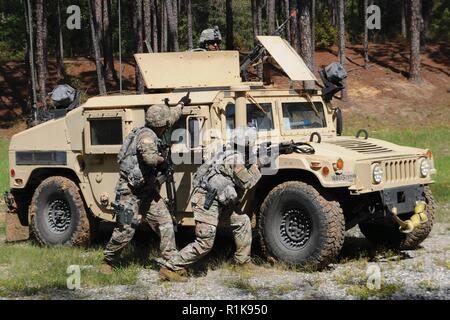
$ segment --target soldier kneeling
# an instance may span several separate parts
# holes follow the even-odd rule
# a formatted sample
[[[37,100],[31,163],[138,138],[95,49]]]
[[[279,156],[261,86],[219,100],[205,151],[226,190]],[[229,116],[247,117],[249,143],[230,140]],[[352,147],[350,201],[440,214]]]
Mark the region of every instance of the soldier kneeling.
[[[195,229],[196,239],[174,255],[160,271],[160,277],[165,280],[187,280],[181,276],[186,273],[184,268],[204,257],[213,247],[218,221],[220,215],[230,214],[229,219],[236,245],[236,251],[234,257],[235,263],[239,265],[252,264],[250,258],[252,238],[251,222],[249,216],[236,211],[236,206],[239,200],[247,189],[251,189],[261,177],[259,164],[245,166],[245,150],[251,150],[254,146],[256,139],[256,129],[239,128],[235,130],[232,140],[233,146],[224,151],[220,152],[200,166],[193,180],[194,191],[191,200],[196,225]]]

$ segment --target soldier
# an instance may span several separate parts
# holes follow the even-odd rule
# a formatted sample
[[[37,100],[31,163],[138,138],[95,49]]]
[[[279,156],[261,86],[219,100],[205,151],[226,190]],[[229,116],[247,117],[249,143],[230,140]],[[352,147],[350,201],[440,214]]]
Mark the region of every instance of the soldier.
[[[236,265],[251,265],[250,250],[251,252],[252,233],[250,219],[248,215],[236,211],[236,204],[242,196],[245,190],[251,189],[258,181],[261,176],[259,164],[245,165],[245,158],[254,146],[256,138],[256,129],[239,128],[235,130],[232,139],[233,146],[224,151],[220,152],[200,166],[193,180],[194,189],[191,201],[196,223],[195,229],[196,239],[174,255],[160,270],[160,277],[165,280],[185,281],[186,267],[197,261],[208,253],[212,249],[216,233],[219,217],[228,216],[235,240],[236,248],[234,258]]]
[[[222,39],[220,31],[217,25],[213,28],[203,30],[200,36],[199,43],[200,50],[209,51],[218,51],[220,50],[220,46]]]
[[[140,214],[145,215],[145,220],[160,237],[160,249],[163,262],[169,260],[177,251],[175,241],[173,222],[166,204],[159,194],[159,185],[156,180],[156,176],[159,170],[164,164],[166,160],[161,155],[161,138],[166,130],[180,118],[183,106],[188,105],[191,101],[188,94],[182,98],[173,109],[163,104],[150,106],[146,112],[145,127],[134,129],[126,138],[118,155],[118,161],[120,168],[120,176],[116,188],[116,198],[113,204],[117,217],[117,225],[114,230],[111,238],[104,252],[104,259],[101,269],[104,274],[112,274],[112,269],[116,264],[122,250],[134,236],[136,226],[140,223]]]

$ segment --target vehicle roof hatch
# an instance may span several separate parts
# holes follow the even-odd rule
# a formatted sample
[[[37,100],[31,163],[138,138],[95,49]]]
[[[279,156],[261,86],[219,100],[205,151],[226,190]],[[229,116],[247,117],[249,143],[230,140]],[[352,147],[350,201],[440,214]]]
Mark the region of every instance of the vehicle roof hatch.
[[[306,65],[302,58],[299,55],[290,45],[287,41],[278,36],[257,36],[257,38],[275,60],[286,73],[292,81],[318,81],[314,75]]]
[[[221,87],[238,85],[241,83],[239,63],[239,55],[238,51],[209,51],[207,52],[184,52],[162,53],[143,53],[134,55],[147,88],[154,89],[189,88],[208,87]]]

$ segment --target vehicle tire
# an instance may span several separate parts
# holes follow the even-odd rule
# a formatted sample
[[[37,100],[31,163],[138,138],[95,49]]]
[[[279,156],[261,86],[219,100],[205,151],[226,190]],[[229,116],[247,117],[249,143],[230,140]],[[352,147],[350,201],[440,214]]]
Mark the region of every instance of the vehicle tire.
[[[34,193],[30,207],[31,229],[33,237],[36,241],[42,245],[61,245],[84,246],[89,245],[92,233],[91,234],[90,223],[80,191],[77,185],[71,180],[67,178],[59,176],[46,178],[37,188]]]
[[[363,222],[359,224],[359,227],[364,236],[371,242],[375,244],[384,246],[388,248],[403,250],[411,250],[417,248],[421,242],[423,242],[428,236],[431,231],[434,222],[435,214],[435,202],[431,191],[427,185],[424,189],[425,202],[427,203],[426,212],[428,218],[427,222],[418,226],[410,233],[406,234],[399,231],[399,226],[390,216],[383,220],[375,222]],[[410,213],[407,217],[403,216],[402,219],[408,219],[414,213]]]
[[[290,181],[282,184],[270,191],[261,206],[259,224],[259,236],[263,253],[268,257],[291,264],[304,267],[311,267],[315,269],[323,269],[337,257],[343,246],[345,230],[345,221],[339,202],[326,200],[314,187],[305,183],[296,181]]]

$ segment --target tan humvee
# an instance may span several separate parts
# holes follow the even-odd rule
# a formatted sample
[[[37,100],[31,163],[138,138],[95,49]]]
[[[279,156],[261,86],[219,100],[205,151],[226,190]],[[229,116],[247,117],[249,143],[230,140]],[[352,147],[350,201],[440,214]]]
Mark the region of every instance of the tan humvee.
[[[185,163],[176,165],[174,177],[177,191],[176,222],[191,227],[194,223],[190,202],[192,176],[202,159],[208,158],[214,148],[226,142],[232,129],[239,126],[257,126],[259,142],[309,142],[314,153],[296,152],[278,155],[275,173],[263,176],[257,186],[246,194],[239,209],[250,216],[264,252],[267,256],[298,265],[324,266],[337,256],[342,247],[345,230],[358,224],[365,236],[371,241],[398,248],[414,248],[428,236],[434,219],[434,202],[428,186],[435,172],[432,153],[428,150],[406,147],[368,137],[364,134],[359,137],[341,136],[335,127],[339,119],[335,108],[324,100],[320,90],[278,89],[258,83],[240,82],[238,51],[196,52],[140,54],[135,55],[147,88],[156,93],[95,97],[58,119],[51,120],[15,135],[11,141],[9,151],[11,192],[5,195],[9,208],[7,233],[9,241],[27,238],[29,226],[32,236],[43,244],[87,244],[94,234],[98,220],[115,221],[114,212],[111,206],[118,174],[117,154],[125,137],[135,127],[143,126],[146,108],[164,101],[177,102],[188,90],[193,103],[183,110],[184,115],[175,127],[186,129],[172,145],[172,158],[197,159],[197,164]],[[266,48],[292,81],[317,81],[287,42],[277,37],[258,37]]]

